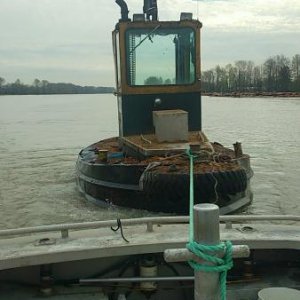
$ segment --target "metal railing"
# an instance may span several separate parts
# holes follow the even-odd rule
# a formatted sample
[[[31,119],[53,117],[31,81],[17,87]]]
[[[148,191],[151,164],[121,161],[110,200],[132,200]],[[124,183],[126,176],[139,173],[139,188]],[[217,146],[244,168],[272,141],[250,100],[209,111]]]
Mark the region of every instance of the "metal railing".
[[[68,237],[69,231],[72,230],[80,230],[102,228],[107,228],[117,225],[117,220],[109,220],[105,221],[99,221],[79,223],[72,223],[48,225],[11,229],[5,229],[0,231],[0,237],[5,237],[10,236],[32,234],[36,233],[55,232],[61,232],[62,239]],[[147,227],[147,231],[149,232],[153,231],[153,225],[162,224],[184,224],[189,222],[189,216],[167,216],[165,217],[152,217],[140,218],[122,219],[122,226],[130,226],[141,225],[145,224]],[[228,225],[227,228],[230,228],[230,224],[243,222],[250,221],[289,221],[300,222],[300,216],[290,215],[231,215],[229,216],[220,216],[220,222],[226,223]]]

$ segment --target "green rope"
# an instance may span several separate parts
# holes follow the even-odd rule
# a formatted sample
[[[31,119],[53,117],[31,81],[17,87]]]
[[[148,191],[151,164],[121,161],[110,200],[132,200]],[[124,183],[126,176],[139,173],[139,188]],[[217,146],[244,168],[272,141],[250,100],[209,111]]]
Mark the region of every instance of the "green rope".
[[[221,300],[226,300],[226,285],[227,271],[232,268],[233,264],[232,257],[232,245],[230,241],[223,242],[217,245],[210,246],[198,244],[198,243],[194,241],[187,244],[187,248],[192,252],[198,257],[206,261],[215,264],[213,265],[204,265],[199,263],[192,260],[189,261],[189,265],[196,271],[209,272],[220,272],[220,288]],[[224,252],[225,254],[223,258],[216,256],[218,252]]]
[[[192,154],[190,149],[186,152],[189,157],[190,161],[190,183],[189,198],[190,202],[189,209],[189,217],[190,215],[189,222],[189,240],[190,242],[194,241],[194,230],[193,226],[194,222],[193,214],[194,200],[194,182],[193,173],[194,175],[193,166],[194,162],[193,164],[194,157]]]
[[[194,216],[193,212],[194,202],[194,180],[193,161],[195,157],[192,155],[190,149],[186,152],[189,157],[190,161],[190,203],[189,214],[190,218],[189,225],[189,243],[185,246],[198,257],[205,261],[212,263],[214,265],[204,265],[194,261],[193,260],[189,261],[189,265],[196,271],[211,272],[220,272],[220,286],[221,300],[226,300],[226,285],[227,271],[232,268],[233,264],[232,257],[232,245],[230,241],[223,242],[217,245],[201,245],[194,241]],[[220,252],[225,254],[223,258],[217,256]]]

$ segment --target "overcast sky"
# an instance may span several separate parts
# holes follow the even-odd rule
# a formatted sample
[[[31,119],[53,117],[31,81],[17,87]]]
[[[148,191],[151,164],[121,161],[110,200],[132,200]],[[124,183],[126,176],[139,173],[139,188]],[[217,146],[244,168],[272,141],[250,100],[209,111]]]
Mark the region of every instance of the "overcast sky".
[[[111,32],[120,16],[120,10],[113,0],[0,0],[0,76],[5,78],[9,82],[14,82],[17,78],[26,83],[32,83],[35,78],[43,79],[53,82],[71,82],[83,85],[98,85],[114,86],[114,78],[111,39]],[[210,0],[195,1],[191,0],[158,0],[159,20],[178,20],[181,11],[191,11],[203,23],[202,36],[202,69],[206,69],[219,64],[223,65],[241,59],[252,60],[257,63],[263,62],[265,58],[278,54],[283,54],[291,58],[294,54],[300,54],[300,0],[226,0],[222,1]],[[131,14],[141,12],[144,0],[126,0]]]

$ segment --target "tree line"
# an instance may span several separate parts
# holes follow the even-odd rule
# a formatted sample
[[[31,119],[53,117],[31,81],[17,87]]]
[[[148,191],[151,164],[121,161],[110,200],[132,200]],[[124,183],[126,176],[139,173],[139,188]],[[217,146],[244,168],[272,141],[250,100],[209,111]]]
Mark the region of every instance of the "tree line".
[[[202,91],[205,93],[229,93],[252,92],[300,92],[300,54],[296,54],[291,59],[283,55],[277,55],[266,59],[264,63],[260,65],[255,65],[253,61],[240,60],[232,64],[227,64],[224,68],[219,65],[211,69],[202,72]],[[0,95],[15,95],[38,94],[83,94],[106,93],[113,93],[115,88],[109,87],[81,86],[70,83],[51,83],[46,80],[35,79],[32,85],[27,85],[23,83],[18,79],[13,83],[6,83],[4,78],[0,77]],[[146,80],[145,84],[170,84],[170,82],[165,82],[160,78],[153,82],[153,77]]]
[[[202,91],[209,93],[213,92],[222,93],[247,92],[300,92],[300,55],[296,54],[291,59],[283,55],[277,55],[266,59],[264,63],[260,65],[255,65],[253,61],[240,60],[235,62],[234,64],[227,64],[224,68],[218,65],[212,69],[202,72]]]
[[[32,85],[27,85],[23,83],[18,79],[13,83],[6,83],[4,78],[0,77],[0,95],[28,95],[51,94],[86,94],[109,93],[113,93],[115,88],[109,87],[82,86],[81,86],[70,83],[51,83],[46,80],[35,79]]]

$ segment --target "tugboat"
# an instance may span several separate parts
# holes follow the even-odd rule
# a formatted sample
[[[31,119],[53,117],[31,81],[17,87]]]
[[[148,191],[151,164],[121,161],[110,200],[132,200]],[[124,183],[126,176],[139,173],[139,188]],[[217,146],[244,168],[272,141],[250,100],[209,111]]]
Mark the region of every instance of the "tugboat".
[[[253,175],[249,155],[242,153],[241,143],[234,143],[234,149],[227,148],[216,142],[210,142],[202,130],[201,105],[200,33],[202,25],[198,20],[194,20],[191,13],[181,13],[180,21],[158,21],[158,12],[156,0],[144,0],[143,14],[133,14],[132,21],[128,16],[129,11],[126,2],[122,0],[115,0],[121,9],[121,17],[112,34],[116,79],[116,94],[118,102],[119,136],[99,141],[80,151],[76,166],[78,188],[87,198],[105,206],[114,205],[165,213],[187,214],[189,209],[190,158],[194,159],[193,172],[195,203],[213,203],[219,205],[221,214],[228,214],[250,205],[252,198],[250,180]]]

